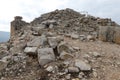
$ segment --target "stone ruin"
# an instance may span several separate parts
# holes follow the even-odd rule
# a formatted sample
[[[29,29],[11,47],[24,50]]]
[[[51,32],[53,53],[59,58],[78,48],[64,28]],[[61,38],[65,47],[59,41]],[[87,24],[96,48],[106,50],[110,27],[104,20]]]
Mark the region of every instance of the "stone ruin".
[[[41,29],[46,28],[50,28],[55,29],[53,30],[59,34],[64,34],[70,36],[68,35],[74,34],[72,35],[77,34],[79,37],[84,35],[84,37],[87,37],[88,35],[92,35],[90,36],[100,40],[105,41],[112,42],[120,44],[119,29],[120,26],[116,23],[110,19],[106,18],[106,19],[95,17],[88,15],[90,16],[86,16],[86,14],[80,14],[80,13],[68,8],[64,10],[56,10],[52,12],[41,15],[41,17],[36,18],[29,24],[24,21],[20,20],[23,18],[19,16],[16,16],[14,21],[11,22],[11,36],[14,36],[18,34],[23,32],[24,27],[29,26],[27,25],[31,26],[31,28],[35,33],[36,31],[36,35],[39,34],[40,36]]]
[[[16,77],[14,76],[18,76],[24,72],[29,73],[30,69],[38,73],[42,76],[38,75],[39,78],[35,79],[36,80],[80,80],[78,79],[84,80],[89,79],[90,74],[93,70],[91,65],[87,62],[84,60],[75,57],[77,53],[81,53],[79,48],[74,46],[67,43],[64,39],[66,37],[70,38],[74,40],[86,41],[86,42],[99,40],[107,42],[111,42],[115,43],[120,44],[120,34],[119,29],[120,31],[120,26],[116,23],[110,19],[104,19],[92,16],[86,16],[85,14],[81,14],[71,9],[68,8],[64,10],[56,10],[52,12],[44,14],[39,17],[34,19],[32,22],[28,23],[24,21],[23,21],[21,16],[16,16],[14,21],[11,22],[11,36],[10,41],[6,45],[9,47],[3,47],[7,51],[5,55],[2,56],[8,55],[10,55],[1,60],[3,66],[0,69],[3,72],[0,72],[0,78],[2,78],[1,76],[7,77],[11,76]],[[100,56],[99,52],[94,54],[95,58]],[[41,66],[39,70],[37,66]],[[12,54],[12,55],[8,54],[8,52]],[[34,63],[31,65],[29,64]],[[30,74],[34,74],[34,72],[33,73]]]
[[[27,25],[29,24],[27,23],[24,21],[23,21],[21,16],[17,16],[13,19],[15,20],[11,22],[11,37],[14,36],[20,32],[21,28],[22,28]]]

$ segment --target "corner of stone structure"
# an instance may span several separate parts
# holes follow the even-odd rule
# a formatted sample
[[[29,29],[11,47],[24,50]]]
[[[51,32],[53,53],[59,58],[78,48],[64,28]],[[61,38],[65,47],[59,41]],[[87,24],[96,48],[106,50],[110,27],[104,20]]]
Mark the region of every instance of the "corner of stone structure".
[[[15,15],[14,20],[20,20],[21,22],[22,18],[21,16],[16,16]]]
[[[11,23],[11,31],[10,29],[11,33],[10,39],[11,38],[17,35],[24,26],[28,24],[29,23],[27,23],[24,21],[23,21],[21,16],[15,16],[13,21]]]

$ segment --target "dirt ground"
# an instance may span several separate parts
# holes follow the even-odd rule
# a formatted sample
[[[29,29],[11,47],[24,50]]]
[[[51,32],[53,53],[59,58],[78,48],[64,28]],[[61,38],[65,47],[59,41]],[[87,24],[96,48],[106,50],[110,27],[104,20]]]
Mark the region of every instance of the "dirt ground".
[[[96,52],[100,54],[101,57],[93,59],[95,58],[88,56],[88,62],[89,60],[91,64],[96,73],[93,73],[94,77],[93,75],[92,78],[89,80],[120,80],[120,45],[115,44],[107,42],[97,41],[93,42],[95,41],[91,42],[93,41],[89,42],[82,42],[78,40],[73,40],[69,38],[65,38],[65,41],[74,46],[79,47],[81,51],[77,57],[79,58],[84,57],[87,55],[91,55],[93,53],[91,52]]]

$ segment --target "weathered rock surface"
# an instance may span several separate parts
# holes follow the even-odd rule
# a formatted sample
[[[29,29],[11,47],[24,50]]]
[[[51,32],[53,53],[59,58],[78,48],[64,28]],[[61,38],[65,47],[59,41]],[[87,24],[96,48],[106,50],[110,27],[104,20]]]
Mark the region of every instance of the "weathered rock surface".
[[[49,45],[53,48],[57,47],[58,43],[59,43],[57,37],[48,37],[48,41]]]
[[[79,39],[79,35],[72,33],[71,36],[72,39]]]
[[[37,47],[26,47],[24,51],[26,54],[31,55],[37,55]]]
[[[83,61],[78,59],[76,59],[75,62],[75,66],[77,67],[82,71],[91,71],[91,66]]]
[[[119,27],[115,27],[115,31],[113,37],[114,35],[113,42],[114,42],[118,44],[120,44],[120,28]]]
[[[68,59],[72,59],[73,57],[74,56],[70,53],[64,52],[64,51],[60,53],[60,59],[67,60]]]
[[[77,67],[68,67],[68,71],[71,73],[78,73],[79,72],[79,68]]]
[[[118,26],[113,26],[115,27],[111,26],[101,26],[99,32],[99,39],[103,41],[112,42],[119,44],[120,42],[119,43],[120,39],[119,40],[120,37],[118,36],[120,33],[119,34],[120,27]]]
[[[47,43],[47,38],[43,35],[44,36],[37,37],[30,42],[27,43],[27,46],[30,47],[34,47],[45,46]]]
[[[40,48],[42,49],[38,49],[38,58],[39,64],[43,66],[44,65],[50,62],[55,61],[55,56],[52,48]]]
[[[74,51],[72,47],[68,44],[65,42],[61,42],[58,46],[58,53],[60,53],[64,51],[70,53]]]
[[[28,23],[24,21],[23,21],[21,16],[16,16],[14,21],[11,22],[11,36],[16,36],[16,34],[18,34],[22,28],[24,26],[28,25]]]

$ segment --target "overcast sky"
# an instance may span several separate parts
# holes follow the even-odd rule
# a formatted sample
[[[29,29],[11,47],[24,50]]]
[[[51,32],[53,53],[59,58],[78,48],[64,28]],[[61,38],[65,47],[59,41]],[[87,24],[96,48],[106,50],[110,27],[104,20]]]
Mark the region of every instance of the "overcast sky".
[[[52,11],[56,9],[62,9],[69,8],[79,11],[77,12],[86,11],[91,15],[96,16],[104,18],[113,18],[111,19],[119,23],[120,23],[120,0],[0,0],[0,31],[10,31],[10,23],[14,18],[14,16],[21,16],[24,18],[22,19],[28,22],[31,21],[36,17],[38,17],[42,14],[47,12]]]

